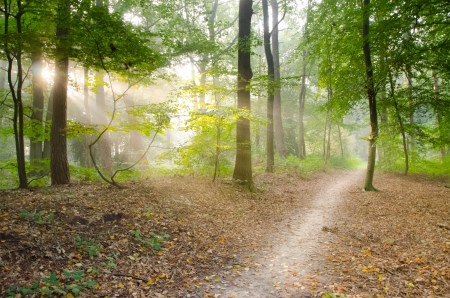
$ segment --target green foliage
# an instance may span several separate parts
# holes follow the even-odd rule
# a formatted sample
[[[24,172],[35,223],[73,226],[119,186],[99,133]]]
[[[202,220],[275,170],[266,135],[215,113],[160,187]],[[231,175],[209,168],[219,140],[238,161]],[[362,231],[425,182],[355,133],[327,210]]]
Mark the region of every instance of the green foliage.
[[[10,297],[16,297],[16,294],[30,295],[40,293],[44,295],[52,296],[52,294],[61,295],[66,295],[70,292],[72,292],[74,296],[78,296],[83,290],[88,289],[96,289],[97,285],[95,281],[89,280],[84,280],[84,270],[75,271],[71,272],[64,270],[63,275],[65,279],[59,279],[54,271],[49,277],[42,278],[41,283],[37,282],[33,283],[33,285],[29,287],[25,286],[20,286],[14,285],[10,286],[6,293]],[[39,284],[43,284],[42,288]]]
[[[109,268],[117,268],[117,263],[116,265],[115,260],[116,256],[114,254],[110,254],[110,255],[106,257],[107,261],[107,263],[103,263],[103,265]]]
[[[336,293],[331,293],[327,292],[321,297],[324,298],[345,298],[345,295],[344,294]]]
[[[52,224],[54,221],[54,213],[51,213],[53,212],[47,214],[47,212],[42,210],[38,211],[30,212],[25,209],[22,209],[19,215],[19,219],[20,218],[27,221],[33,222],[37,224]]]
[[[94,239],[84,239],[77,235],[75,239],[75,243],[76,247],[81,251],[85,251],[88,252],[89,256],[92,259],[95,255],[96,257],[99,252],[101,252],[101,248],[100,245],[96,243]]]
[[[365,164],[358,158],[351,157],[346,158],[331,156],[329,160],[325,161],[321,155],[309,155],[306,159],[302,160],[294,156],[290,155],[284,159],[276,158],[277,171],[284,172],[295,172],[304,175],[308,176],[317,172],[322,171],[329,169],[357,169],[364,168]]]
[[[97,172],[92,168],[85,168],[80,166],[70,165],[69,165],[71,176],[75,179],[81,180],[82,181],[86,181],[90,182],[99,180]]]
[[[130,233],[134,236],[134,240],[142,243],[147,246],[151,247],[156,250],[160,250],[161,248],[161,242],[163,242],[171,236],[169,235],[164,233],[160,235],[158,235],[154,233],[150,233],[153,237],[153,239],[147,238],[143,239],[141,236],[141,231],[139,230],[130,230]]]

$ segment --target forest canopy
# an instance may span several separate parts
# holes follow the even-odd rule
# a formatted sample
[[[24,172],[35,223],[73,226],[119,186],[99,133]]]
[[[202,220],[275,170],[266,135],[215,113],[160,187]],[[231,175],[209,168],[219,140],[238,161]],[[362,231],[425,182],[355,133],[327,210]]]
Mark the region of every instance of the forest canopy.
[[[372,173],[377,170],[450,175],[450,51],[450,10],[447,1],[402,1],[272,0],[268,1],[174,0],[165,1],[97,0],[63,0],[37,1],[5,0],[0,5],[0,139],[0,172],[2,188],[65,184],[74,179],[84,181],[101,180],[119,187],[124,180],[141,178],[157,174],[177,173],[229,177],[252,187],[252,176],[263,171],[307,171],[308,167],[334,166],[349,167],[368,161],[365,190],[373,190],[376,186]]]

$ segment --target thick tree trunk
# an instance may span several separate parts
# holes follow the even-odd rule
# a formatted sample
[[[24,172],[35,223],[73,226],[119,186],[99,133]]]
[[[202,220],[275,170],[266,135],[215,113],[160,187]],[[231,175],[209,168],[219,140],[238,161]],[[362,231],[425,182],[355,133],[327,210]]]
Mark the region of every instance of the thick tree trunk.
[[[268,78],[268,84],[267,115],[267,145],[266,149],[267,157],[267,161],[266,172],[273,172],[274,162],[274,89],[273,85],[274,73],[274,63],[273,56],[271,51],[270,36],[269,25],[268,4],[267,0],[262,0],[263,11],[264,21],[264,47],[267,64]]]
[[[366,71],[366,81],[370,119],[370,131],[368,149],[368,161],[364,189],[367,191],[377,190],[373,187],[373,179],[375,167],[376,155],[376,141],[378,137],[378,124],[377,115],[376,94],[374,84],[373,72],[371,58],[369,37],[370,19],[370,14],[369,10],[370,0],[364,0],[363,11],[363,31],[362,29],[363,45],[364,59]]]
[[[42,167],[43,149],[43,144],[42,137],[44,134],[43,118],[44,102],[44,82],[42,74],[43,64],[42,58],[40,56],[32,57],[33,66],[32,64],[32,79],[33,101],[33,109],[31,117],[31,123],[32,127],[33,135],[30,139],[30,161],[32,168],[32,174],[41,174],[41,170],[35,171],[41,167]]]
[[[69,60],[65,48],[59,45],[57,49],[57,57],[55,63],[55,74],[53,92],[53,116],[50,137],[51,149],[50,164],[52,185],[67,184],[70,182],[70,175],[67,154],[66,124],[67,120],[67,99],[68,77],[68,72]],[[61,0],[58,13],[60,14],[61,19],[67,19],[69,12],[69,2],[66,0]],[[68,29],[62,27],[60,22],[57,27],[56,37],[62,41],[69,33]],[[62,17],[63,14],[66,18]]]
[[[274,72],[273,76],[274,82],[278,85],[274,89],[274,105],[273,109],[274,127],[274,133],[276,148],[277,153],[282,157],[287,157],[287,152],[285,142],[283,124],[280,83],[280,70],[279,47],[279,41],[278,34],[279,36],[278,21],[278,4],[277,0],[271,0],[272,14],[272,22],[273,26],[272,35],[272,52],[273,56]]]
[[[251,67],[251,45],[250,41],[251,27],[251,18],[253,13],[252,4],[253,0],[240,0],[239,5],[239,19],[238,62],[238,78],[237,105],[239,109],[244,109],[251,110],[250,97],[250,92],[247,88],[253,75]],[[251,190],[253,188],[251,154],[250,120],[242,117],[237,120],[236,143],[237,147],[236,152],[236,159],[233,178],[237,180],[245,181]]]

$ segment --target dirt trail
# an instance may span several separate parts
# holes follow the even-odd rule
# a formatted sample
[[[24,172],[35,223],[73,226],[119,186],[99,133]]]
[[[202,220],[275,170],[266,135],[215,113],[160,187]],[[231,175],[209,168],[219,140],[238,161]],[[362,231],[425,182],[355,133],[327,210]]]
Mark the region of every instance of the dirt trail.
[[[323,262],[323,258],[319,256],[325,253],[323,248],[333,242],[333,233],[339,229],[338,225],[333,218],[338,205],[345,201],[345,193],[359,191],[363,181],[364,175],[363,171],[349,171],[320,177],[317,181],[317,191],[311,198],[311,203],[309,207],[304,207],[294,216],[287,219],[278,226],[277,231],[267,231],[273,239],[274,245],[253,256],[252,260],[253,265],[241,271],[242,276],[234,279],[230,278],[206,289],[215,298],[219,293],[221,297],[307,297],[323,290],[327,279],[327,274]],[[230,275],[231,267],[229,271],[224,272],[224,276]]]

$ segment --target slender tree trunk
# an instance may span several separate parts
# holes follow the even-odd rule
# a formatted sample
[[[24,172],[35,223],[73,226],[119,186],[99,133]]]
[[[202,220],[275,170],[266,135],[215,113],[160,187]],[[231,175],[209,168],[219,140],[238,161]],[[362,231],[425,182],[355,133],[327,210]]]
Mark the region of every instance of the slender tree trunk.
[[[405,130],[400,112],[398,105],[398,103],[395,97],[395,83],[392,76],[392,74],[389,70],[388,74],[390,86],[390,97],[392,98],[395,110],[396,115],[400,129],[401,134],[402,138],[403,148],[405,159],[405,167],[404,174],[407,175],[409,168],[409,158],[407,142]]]
[[[43,118],[44,102],[44,82],[42,74],[43,64],[42,57],[38,55],[32,58],[33,65],[32,66],[32,79],[33,101],[33,109],[31,117],[31,123],[32,127],[33,135],[30,139],[30,162],[33,168],[32,174],[42,174],[42,170],[38,168],[42,168],[43,148],[43,143],[42,138],[44,134]],[[38,171],[35,169],[39,169]]]
[[[306,95],[306,60],[307,52],[305,48],[302,53],[303,57],[302,58],[303,65],[302,69],[302,73],[301,86],[299,100],[299,131],[298,146],[299,152],[298,156],[302,160],[306,158],[305,132],[304,123],[304,118]],[[308,40],[308,26],[310,21],[309,18],[311,0],[308,0],[307,5],[307,10],[306,21],[303,34],[304,41]]]
[[[415,152],[416,142],[416,138],[414,130],[414,122],[415,124],[414,115],[415,113],[414,108],[415,104],[414,104],[412,79],[412,75],[410,71],[408,71],[406,75],[408,84],[408,93],[410,108],[411,108],[410,115],[410,124],[411,128],[410,135],[410,152],[413,153]],[[413,155],[412,158],[415,154],[411,154]]]
[[[251,67],[251,45],[250,40],[251,36],[251,18],[253,14],[252,4],[253,0],[240,0],[239,5],[239,19],[238,62],[238,78],[237,105],[239,109],[246,109],[251,111],[250,98],[250,92],[248,88],[251,79],[253,75]],[[251,153],[250,120],[242,117],[237,120],[236,143],[237,147],[236,152],[236,159],[233,178],[237,180],[246,181],[250,189],[253,189]]]
[[[264,21],[264,46],[268,72],[268,85],[267,116],[267,149],[266,147],[267,155],[267,161],[266,172],[273,172],[274,162],[274,89],[273,85],[274,73],[274,62],[271,50],[270,39],[269,25],[268,4],[267,0],[262,0]]]
[[[84,113],[85,111],[84,119],[84,123],[89,126],[92,122],[91,121],[91,112],[89,102],[89,88],[88,84],[89,74],[89,70],[88,68],[84,68],[84,84],[83,88],[84,102]],[[92,136],[90,135],[84,135],[82,145],[83,143],[83,167],[90,168],[92,167],[92,162],[90,158],[89,149],[88,145],[92,142]]]
[[[280,69],[279,46],[279,41],[278,34],[279,36],[278,21],[278,4],[277,0],[271,0],[272,14],[272,22],[273,26],[272,35],[272,49],[274,69],[273,79],[277,86],[274,89],[273,120],[274,118],[274,133],[276,148],[277,153],[282,157],[287,157],[287,152],[285,142],[283,124],[282,109],[280,83]]]
[[[381,91],[380,89],[381,96],[380,100],[382,103],[382,109],[380,115],[381,130],[382,129],[386,129],[388,125],[388,115],[387,104],[386,95],[385,84],[382,84]],[[379,143],[377,147],[379,160],[384,161],[386,157],[386,153],[387,147],[386,149],[386,144],[382,144],[380,140]]]
[[[51,124],[53,117],[53,87],[50,93],[47,105],[47,109],[45,123],[45,133],[46,135],[50,135],[51,128]],[[50,140],[51,139],[47,138],[44,141],[43,159],[50,159],[51,151],[50,147],[51,148]]]
[[[7,65],[7,77],[10,93],[13,100],[14,113],[13,118],[13,127],[16,151],[17,167],[19,182],[19,188],[27,188],[28,186],[27,175],[25,165],[25,153],[24,130],[24,111],[22,94],[23,84],[22,51],[19,49],[15,52],[9,45],[7,39],[4,39],[4,50],[8,62]],[[9,9],[10,7],[5,0],[3,9],[4,17],[4,32],[6,36],[10,34],[9,29],[9,21],[10,17],[14,17],[16,24],[16,32],[19,37],[22,33],[22,18],[24,11],[20,0],[17,1],[17,13],[13,16],[11,11]],[[16,60],[17,72],[17,77],[15,81],[13,79],[13,68],[14,60]]]
[[[364,189],[367,191],[377,190],[373,187],[373,179],[375,167],[376,155],[376,141],[378,137],[378,124],[377,115],[376,94],[374,84],[373,72],[371,58],[369,37],[370,19],[370,11],[369,13],[370,0],[364,0],[363,11],[363,30],[362,34],[363,40],[363,45],[364,59],[366,71],[366,81],[370,119],[370,131],[368,149],[368,161],[365,182]]]
[[[56,49],[57,55],[55,63],[55,74],[53,92],[53,116],[50,137],[51,148],[50,164],[52,185],[67,184],[70,182],[70,175],[67,154],[66,123],[67,121],[67,99],[68,77],[68,72],[69,60],[66,52],[67,50],[66,45],[62,46],[65,38],[69,33],[68,28],[63,28],[63,21],[67,20],[69,16],[69,1],[65,0],[61,0],[58,9],[59,18],[57,28],[56,35],[60,43]]]
[[[6,76],[7,68],[7,62],[6,60],[2,60],[1,62],[0,77],[0,91],[4,89],[5,89]]]
[[[326,160],[329,160],[331,155],[331,137],[332,119],[332,112],[331,107],[329,111],[328,127],[328,131],[327,148],[327,155]],[[329,93],[330,98],[329,99],[331,105],[331,103],[333,94],[332,89],[331,83],[330,82]],[[331,74],[331,69],[330,72]]]
[[[103,76],[103,72],[98,72],[95,76],[95,80],[97,87],[96,100],[96,104],[97,118],[96,124],[102,125],[106,125],[108,122],[106,111],[106,100],[105,96]],[[99,142],[99,152],[102,168],[106,171],[111,174],[112,172],[112,166],[111,145],[109,132],[105,132]]]
[[[306,54],[307,54],[306,50],[303,50],[303,62],[302,73],[301,86],[299,100],[299,137],[298,141],[299,157],[302,160],[306,158],[305,134],[304,125],[304,111],[306,96]]]
[[[340,146],[341,156],[343,159],[344,155],[344,150],[343,145],[341,132],[340,128],[340,124],[339,123],[337,125],[339,138]]]
[[[95,76],[95,82],[97,87],[96,100],[96,108],[98,119],[96,123],[101,125],[105,125],[108,123],[108,119],[106,111],[106,101],[104,88],[103,71],[99,71]],[[110,135],[107,130],[103,135],[99,142],[99,152],[102,168],[110,174],[112,173],[112,161],[111,146]],[[96,0],[96,6],[103,6],[107,4],[108,1]]]
[[[145,151],[146,149],[141,133],[133,129],[130,133],[130,137],[129,142],[126,146],[127,150],[127,161],[132,163],[139,159]],[[125,106],[127,111],[131,110],[135,105],[135,98],[134,100],[135,90],[132,88],[130,88],[127,94],[123,97]],[[135,117],[131,114],[127,114],[128,121],[131,123],[136,123],[137,121]],[[139,164],[143,164],[148,165],[148,162],[146,158],[143,158]]]
[[[442,127],[442,117],[438,108],[440,97],[439,78],[435,75],[433,76],[434,88],[435,109],[436,119],[437,121],[439,138],[442,138],[441,125]],[[439,145],[440,149],[440,154],[442,159],[444,159],[446,155],[445,148],[442,144]]]

